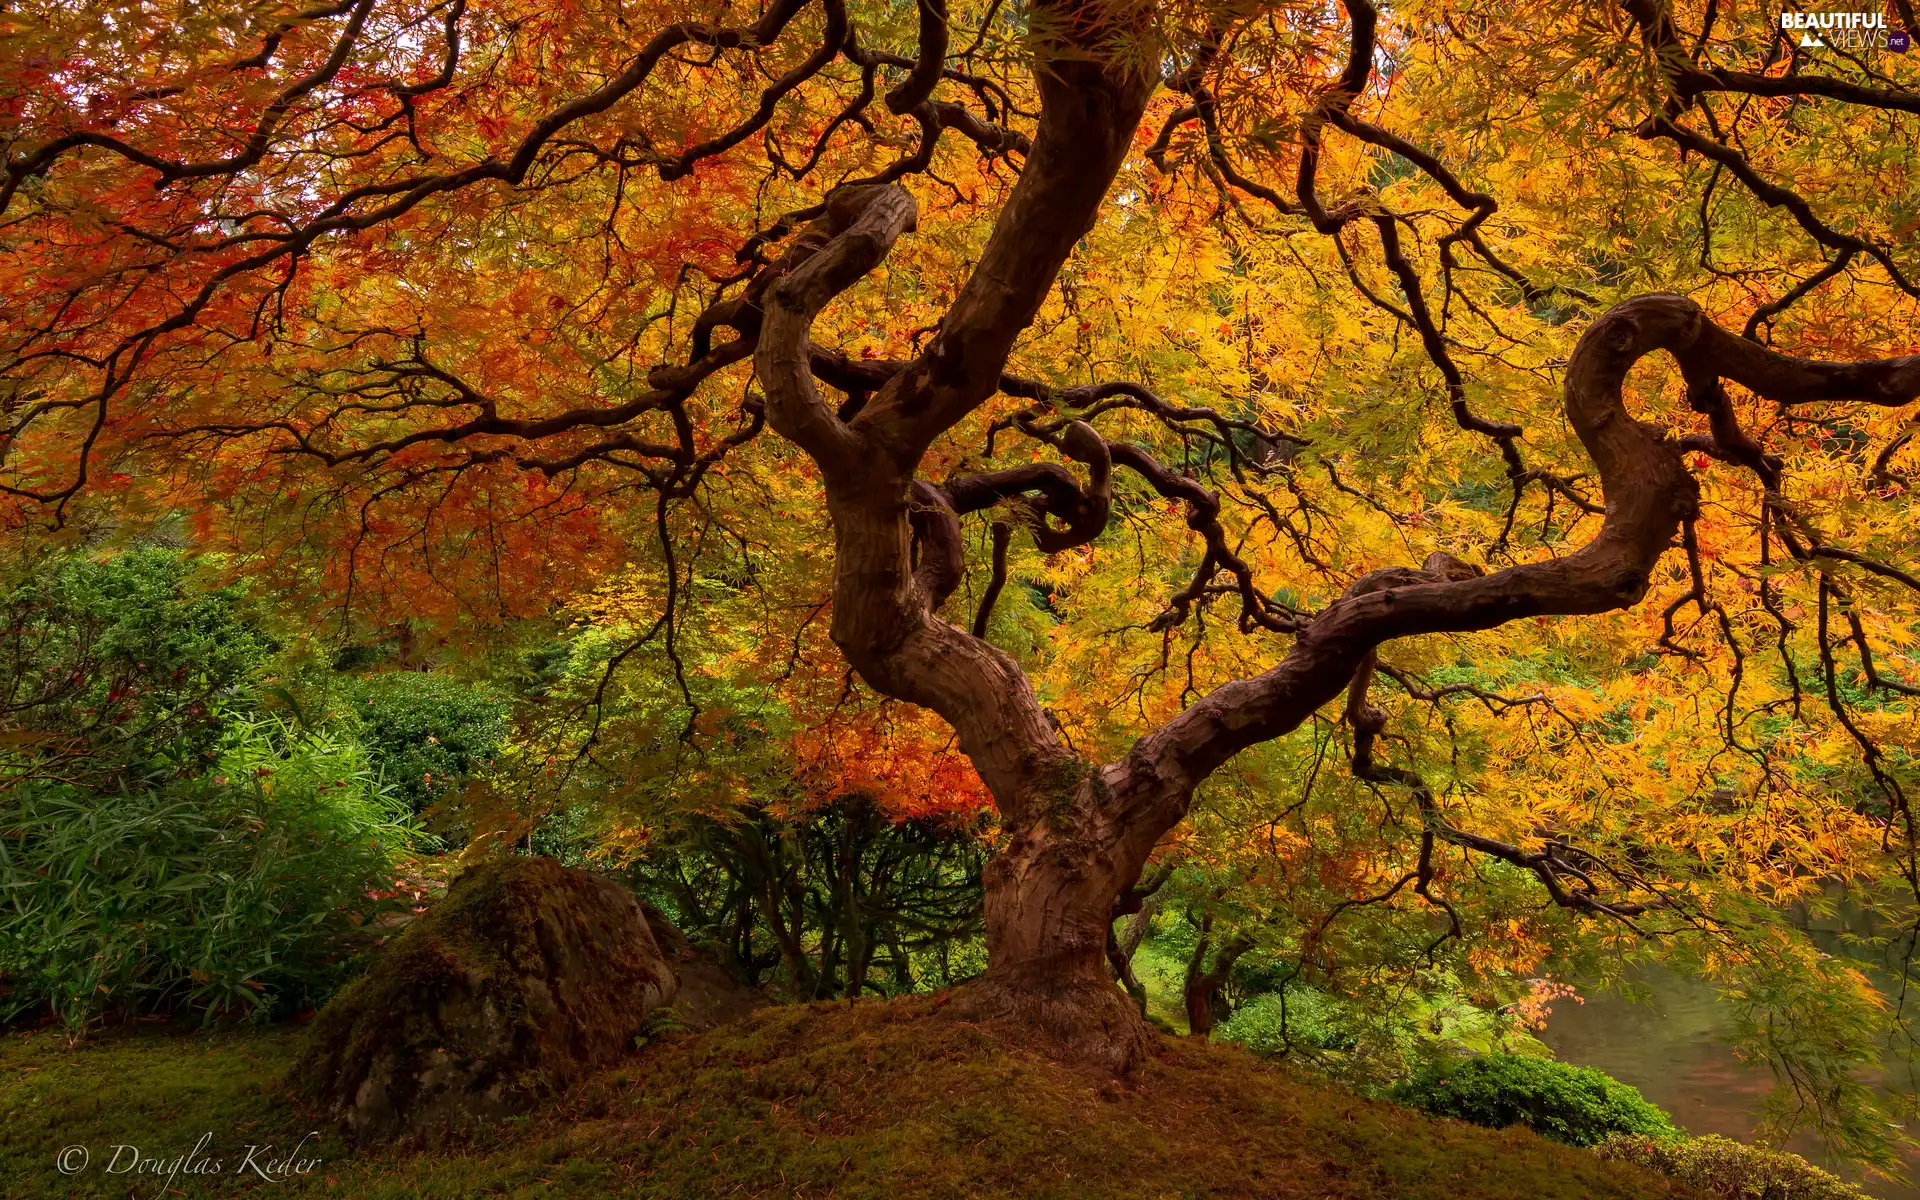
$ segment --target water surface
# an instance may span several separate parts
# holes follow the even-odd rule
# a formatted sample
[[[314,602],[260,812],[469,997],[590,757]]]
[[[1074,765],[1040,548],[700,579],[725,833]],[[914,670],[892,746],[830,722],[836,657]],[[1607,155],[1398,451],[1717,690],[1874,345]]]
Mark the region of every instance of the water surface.
[[[1541,1038],[1562,1061],[1596,1068],[1635,1087],[1692,1135],[1719,1134],[1750,1143],[1774,1078],[1767,1065],[1740,1061],[1725,1040],[1734,1027],[1731,1012],[1710,984],[1660,967],[1639,970],[1632,981],[1650,994],[1649,1003],[1637,1003],[1610,989],[1585,990],[1583,1003],[1557,1002]],[[1870,933],[1886,916],[1843,900],[1835,917],[1799,921],[1826,952],[1858,958],[1861,948],[1843,941],[1847,933]],[[1920,1200],[1920,1184],[1872,1181],[1847,1176],[1880,1200]],[[1799,1135],[1786,1147],[1839,1174],[1811,1136]],[[1894,973],[1863,964],[1885,990],[1893,985]],[[1904,1077],[1908,1068],[1890,1055],[1886,1064],[1886,1078]],[[1920,1180],[1920,1156],[1908,1156],[1908,1175]]]

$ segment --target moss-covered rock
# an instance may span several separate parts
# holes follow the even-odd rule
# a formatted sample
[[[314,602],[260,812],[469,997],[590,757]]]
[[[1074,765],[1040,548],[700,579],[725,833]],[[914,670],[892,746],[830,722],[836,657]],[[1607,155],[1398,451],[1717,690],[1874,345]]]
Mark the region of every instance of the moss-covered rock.
[[[699,1032],[738,1020],[772,1003],[764,992],[741,981],[710,952],[696,947],[658,908],[641,900],[641,908],[658,946],[678,977],[678,990],[671,1006],[682,1029]]]
[[[632,894],[613,882],[544,858],[513,857],[473,868],[456,880],[443,900],[406,930],[364,976],[323,1009],[289,1078],[290,1085],[361,1142],[470,1124],[526,1111],[542,1096],[560,1090],[631,1050],[649,1012],[673,998],[677,982]]]

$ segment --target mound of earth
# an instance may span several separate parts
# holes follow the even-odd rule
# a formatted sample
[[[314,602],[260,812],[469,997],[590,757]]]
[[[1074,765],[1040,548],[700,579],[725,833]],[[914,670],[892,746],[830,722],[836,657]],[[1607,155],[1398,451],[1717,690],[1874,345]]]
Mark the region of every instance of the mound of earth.
[[[474,867],[454,881],[445,897],[406,929],[363,976],[323,1009],[289,1081],[306,1100],[346,1127],[357,1141],[449,1128],[525,1112],[547,1094],[565,1089],[632,1051],[649,1013],[672,998],[678,983],[634,896],[616,883],[544,858],[514,856]]]
[[[607,1192],[648,1198],[703,1195],[937,1198],[1015,1197],[1051,1200],[1177,1196],[1357,1200],[1637,1200],[1694,1195],[1657,1176],[1540,1138],[1524,1128],[1493,1131],[1306,1084],[1235,1046],[1157,1034],[1137,1077],[1124,1083],[1058,1064],[1020,1027],[966,1020],[941,996],[770,1007],[708,1033],[648,1047],[633,1064],[604,1073],[535,1119],[524,1154],[538,1159],[564,1150],[570,1169],[590,1173]]]
[[[275,1197],[518,1195],[573,1200],[614,1196],[647,1200],[716,1196],[853,1200],[1142,1200],[1146,1198],[1328,1200],[1702,1200],[1648,1171],[1543,1140],[1523,1129],[1494,1132],[1303,1083],[1237,1048],[1157,1035],[1135,1081],[1125,1086],[1061,1066],[1020,1044],[1020,1031],[962,1021],[936,996],[901,1000],[771,1007],[705,1033],[661,1038],[528,1115],[469,1138],[348,1148],[332,1133],[300,1151],[319,1165],[271,1188]],[[293,1148],[312,1126],[265,1082],[295,1055],[297,1033],[245,1030],[210,1036],[105,1038],[70,1049],[56,1031],[0,1040],[0,1112],[10,1136],[0,1140],[0,1196],[125,1197],[127,1179],[93,1170],[62,1176],[54,1163],[63,1146],[123,1143],[186,1150],[179,1130],[216,1130],[210,1153],[233,1160],[246,1142]],[[229,1176],[193,1182],[195,1196],[259,1196],[260,1181]]]

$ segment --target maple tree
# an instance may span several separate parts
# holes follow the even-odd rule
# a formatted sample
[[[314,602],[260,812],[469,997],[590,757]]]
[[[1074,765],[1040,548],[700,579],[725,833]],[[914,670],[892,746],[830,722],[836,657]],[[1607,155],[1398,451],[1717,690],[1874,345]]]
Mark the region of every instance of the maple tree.
[[[999,812],[1003,839],[985,873],[989,969],[967,1002],[1020,1015],[1115,1067],[1138,1053],[1145,1027],[1107,969],[1109,932],[1148,862],[1208,789],[1284,820],[1286,782],[1345,757],[1347,806],[1379,802],[1378,837],[1322,874],[1360,905],[1418,901],[1462,933],[1457,895],[1484,862],[1520,873],[1562,909],[1628,926],[1655,918],[1726,935],[1741,904],[1805,899],[1820,878],[1904,879],[1920,894],[1911,813],[1916,577],[1909,558],[1915,344],[1913,117],[1920,109],[1910,59],[1802,43],[1753,5],[1201,0],[771,0],[749,15],[722,1],[353,0],[312,9],[33,2],[4,11],[0,490],[10,530],[186,509],[197,532],[341,614],[396,614],[458,630],[565,606],[622,613],[629,636],[605,668],[654,661],[697,739],[706,678],[752,678],[816,713],[846,694],[836,651],[872,692],[937,713]]]

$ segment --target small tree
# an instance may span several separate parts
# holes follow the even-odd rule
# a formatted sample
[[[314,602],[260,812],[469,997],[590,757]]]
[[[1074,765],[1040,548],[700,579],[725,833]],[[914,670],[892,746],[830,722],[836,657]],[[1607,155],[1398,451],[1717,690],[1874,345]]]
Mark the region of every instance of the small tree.
[[[952,943],[976,937],[981,913],[980,869],[986,853],[976,831],[959,815],[895,819],[867,796],[851,793],[812,810],[781,817],[760,806],[722,819],[692,818],[671,842],[650,852],[634,872],[642,891],[663,899],[681,930],[724,947],[729,961],[756,987],[770,968],[784,967],[787,989],[803,1000],[907,991],[916,987],[913,955],[939,962]]]

